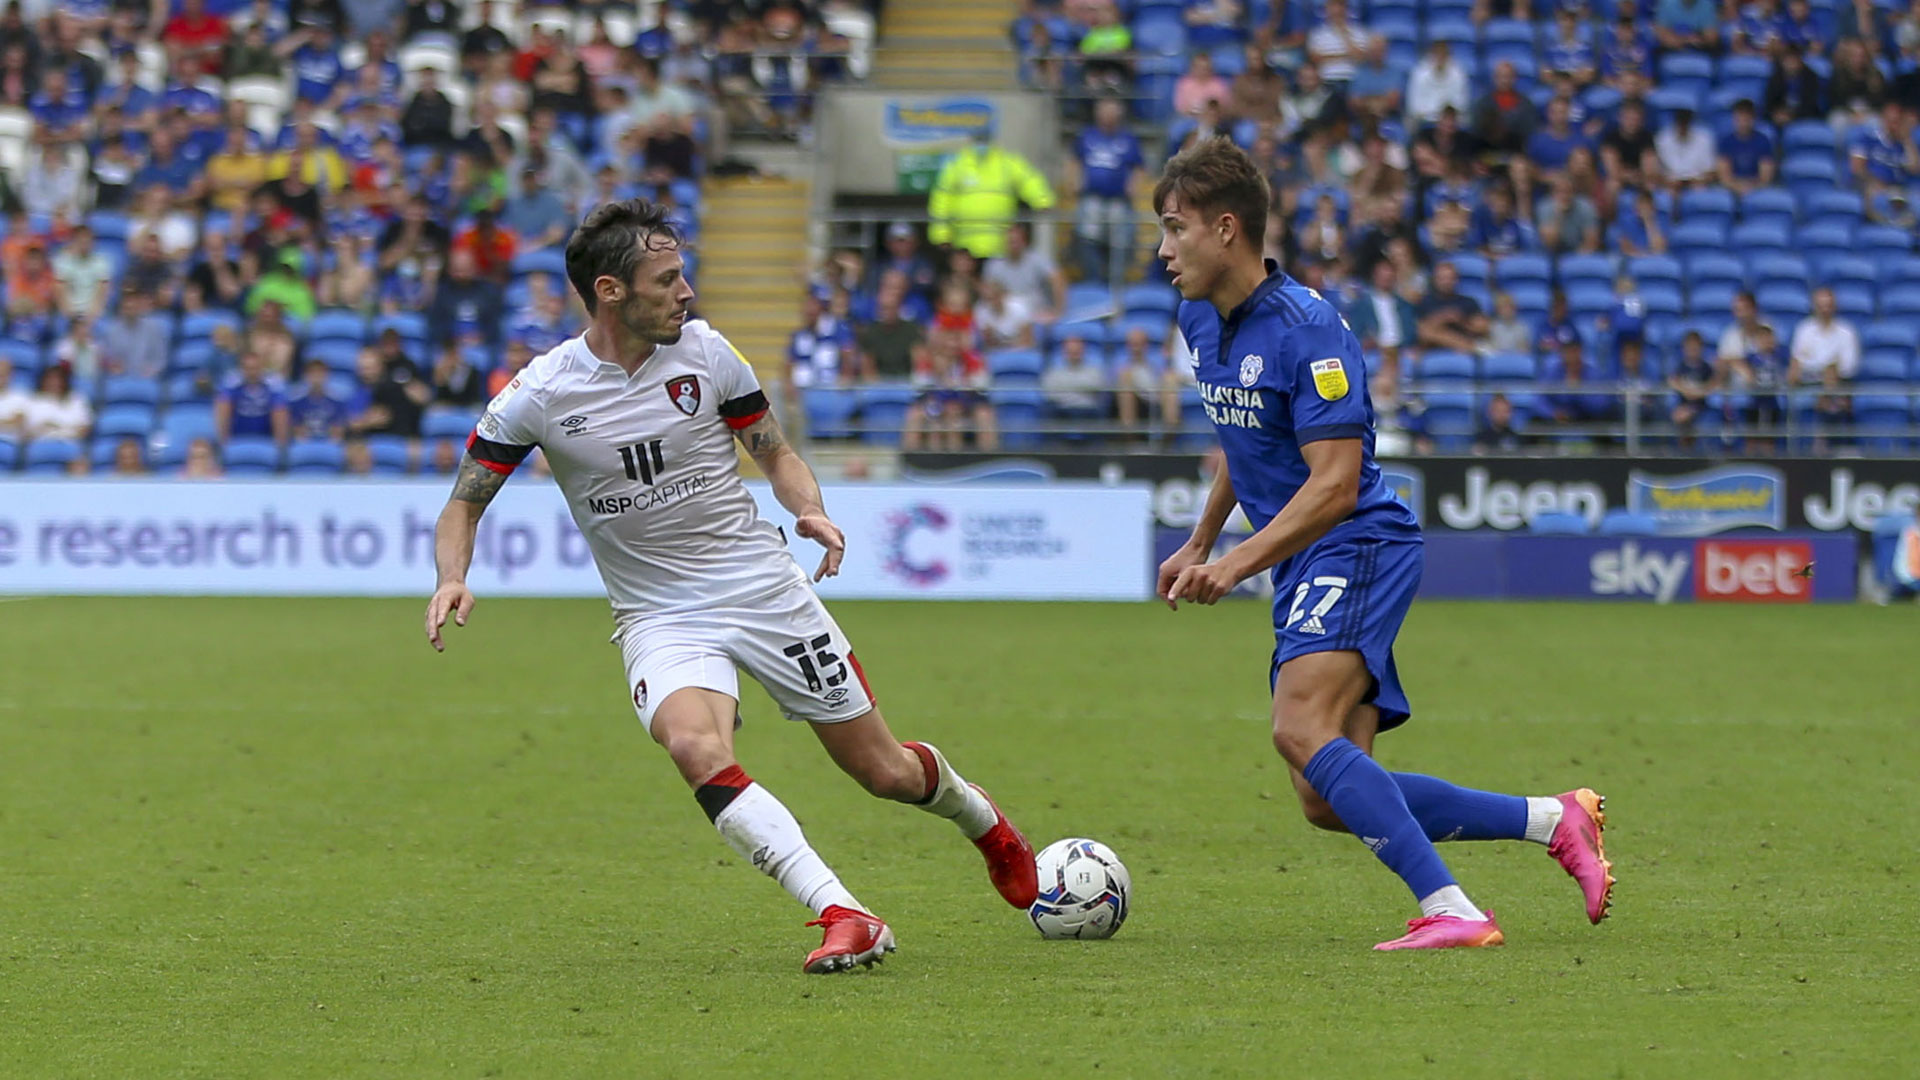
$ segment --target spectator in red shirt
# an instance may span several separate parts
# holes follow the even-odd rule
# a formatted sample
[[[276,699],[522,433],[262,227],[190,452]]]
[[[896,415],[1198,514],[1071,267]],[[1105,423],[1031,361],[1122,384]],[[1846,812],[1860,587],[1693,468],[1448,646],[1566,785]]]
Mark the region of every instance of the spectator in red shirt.
[[[454,251],[468,253],[473,257],[478,276],[495,281],[503,285],[510,279],[511,265],[517,246],[516,239],[511,231],[498,226],[493,209],[480,209],[474,216],[473,224],[459,233],[453,243]]]
[[[161,36],[163,43],[173,52],[194,57],[196,69],[205,74],[218,74],[221,64],[221,51],[227,39],[228,30],[225,18],[206,12],[204,0],[184,0],[180,13],[167,22]]]

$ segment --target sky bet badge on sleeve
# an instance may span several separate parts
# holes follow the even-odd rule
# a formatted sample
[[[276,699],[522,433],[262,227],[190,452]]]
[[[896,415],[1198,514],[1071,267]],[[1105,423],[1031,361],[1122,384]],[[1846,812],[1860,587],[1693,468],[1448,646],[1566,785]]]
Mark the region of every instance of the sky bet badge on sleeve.
[[[1342,398],[1349,392],[1349,383],[1341,361],[1337,358],[1328,358],[1312,362],[1310,366],[1316,390],[1323,400],[1334,401]]]

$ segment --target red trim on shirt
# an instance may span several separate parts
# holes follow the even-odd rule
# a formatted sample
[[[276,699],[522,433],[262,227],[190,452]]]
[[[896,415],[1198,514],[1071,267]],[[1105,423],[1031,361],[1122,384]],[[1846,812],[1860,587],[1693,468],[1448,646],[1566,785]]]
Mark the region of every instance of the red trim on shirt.
[[[738,417],[722,417],[731,430],[739,431],[751,426],[767,415],[768,410],[762,409],[749,415]]]

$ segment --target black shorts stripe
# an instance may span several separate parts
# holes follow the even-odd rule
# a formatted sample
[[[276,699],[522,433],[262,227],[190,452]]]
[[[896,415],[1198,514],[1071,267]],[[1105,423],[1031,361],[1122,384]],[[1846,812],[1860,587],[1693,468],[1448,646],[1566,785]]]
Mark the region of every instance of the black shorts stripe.
[[[721,403],[718,410],[721,418],[734,419],[750,416],[767,411],[770,405],[763,391],[757,389],[745,395]]]

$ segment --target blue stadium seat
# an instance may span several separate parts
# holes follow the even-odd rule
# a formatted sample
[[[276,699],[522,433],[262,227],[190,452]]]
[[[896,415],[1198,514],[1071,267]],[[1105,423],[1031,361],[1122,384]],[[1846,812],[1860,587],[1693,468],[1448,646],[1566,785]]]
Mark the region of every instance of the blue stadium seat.
[[[40,347],[24,342],[11,339],[0,339],[0,358],[10,363],[17,378],[22,376],[31,377],[36,376],[43,366],[43,353]]]
[[[93,431],[95,436],[102,438],[138,437],[144,439],[152,429],[155,411],[151,405],[137,404],[121,404],[104,407],[96,418]]]
[[[309,343],[303,354],[305,360],[319,360],[335,372],[350,373],[356,371],[358,356],[363,346],[341,339],[329,339]]]
[[[1618,270],[1617,260],[1611,255],[1594,254],[1590,255],[1572,254],[1559,257],[1556,267],[1562,287],[1570,289],[1579,283],[1595,283],[1610,289]]]
[[[1079,282],[1069,285],[1066,300],[1066,309],[1061,315],[1062,321],[1075,321],[1104,318],[1113,312],[1113,299],[1108,287],[1102,284],[1089,282]]]
[[[1767,253],[1754,256],[1749,267],[1752,281],[1756,292],[1769,286],[1789,285],[1803,289],[1810,288],[1811,276],[1807,260],[1796,254]]]
[[[414,342],[424,342],[427,336],[427,321],[425,315],[415,312],[398,312],[377,317],[370,327],[368,336],[375,339],[389,329],[395,329],[403,340]]]
[[[1163,347],[1166,343],[1171,322],[1165,314],[1125,315],[1111,326],[1111,339],[1115,348],[1124,345],[1126,336],[1134,330],[1144,331],[1151,345]]]
[[[1472,53],[1477,35],[1471,22],[1464,18],[1440,18],[1429,4],[1428,44],[1437,41],[1446,41],[1453,46],[1456,53]]]
[[[23,457],[24,470],[30,474],[56,474],[64,472],[74,460],[82,456],[83,448],[79,442],[68,439],[43,438],[34,440],[26,445]]]
[[[1756,253],[1769,251],[1785,253],[1793,249],[1789,228],[1768,222],[1744,221],[1729,232],[1728,242],[1730,249],[1735,252],[1751,256]]]
[[[1867,349],[1896,348],[1912,351],[1920,347],[1920,326],[1911,322],[1891,321],[1881,321],[1867,324],[1861,330],[1862,348]]]
[[[1688,292],[1688,310],[1690,314],[1711,314],[1728,312],[1738,287],[1726,281],[1697,281]]]
[[[1612,286],[1589,281],[1569,286],[1565,291],[1570,314],[1577,316],[1606,314],[1613,307],[1616,298]]]
[[[1659,519],[1651,514],[1636,512],[1621,508],[1613,508],[1604,513],[1597,529],[1598,534],[1604,536],[1654,536],[1660,533]]]
[[[1907,256],[1912,254],[1914,249],[1913,236],[1905,230],[1896,227],[1880,225],[1871,225],[1860,228],[1853,239],[1856,248],[1872,259],[1887,256]]]
[[[1920,287],[1910,285],[1897,287],[1881,295],[1880,315],[1884,318],[1894,318],[1909,319],[1920,318]]]
[[[1781,146],[1783,156],[1790,157],[1802,154],[1823,154],[1831,158],[1837,150],[1837,138],[1833,130],[1826,122],[1819,120],[1802,120],[1789,123],[1782,133]]]
[[[1188,39],[1187,30],[1183,20],[1177,12],[1159,9],[1141,14],[1132,26],[1134,41],[1143,47],[1170,56],[1182,56],[1187,52]]]
[[[1650,121],[1655,130],[1668,124],[1672,112],[1687,110],[1698,112],[1703,94],[1700,90],[1663,85],[1646,94],[1646,103],[1651,113]]]
[[[1243,73],[1245,68],[1244,54],[1239,45],[1234,43],[1209,45],[1201,41],[1193,41],[1197,46],[1208,47],[1216,72],[1223,78],[1231,80]],[[1207,36],[1198,33],[1198,28],[1189,29],[1189,40]]]
[[[1677,255],[1688,257],[1696,254],[1726,251],[1729,233],[1728,223],[1710,214],[1706,220],[1684,220],[1671,228],[1667,234],[1670,249]]]
[[[1177,309],[1181,299],[1177,291],[1167,284],[1143,283],[1127,287],[1122,295],[1122,307],[1126,315],[1158,313],[1170,322]]]
[[[112,240],[124,242],[128,239],[130,230],[130,219],[126,214],[113,211],[96,210],[88,215],[86,220],[98,240]]]
[[[802,395],[802,402],[807,421],[807,435],[816,439],[843,439],[849,437],[856,406],[856,399],[853,390],[834,387],[817,387],[805,390]]]
[[[1831,284],[1853,283],[1872,288],[1878,285],[1877,269],[1871,261],[1851,255],[1829,260],[1819,266],[1821,278]]]
[[[161,386],[159,380],[133,376],[108,376],[102,380],[99,399],[103,405],[132,404],[151,406],[157,405],[161,398]]]
[[[1834,189],[1839,185],[1840,175],[1836,164],[1830,154],[1815,152],[1802,152],[1786,159],[1780,170],[1780,176],[1796,199],[1806,198],[1817,192]]]
[[[1523,317],[1534,320],[1544,317],[1550,308],[1552,290],[1545,282],[1529,281],[1514,282],[1505,289]]]
[[[1790,227],[1797,212],[1797,202],[1790,192],[1777,188],[1762,188],[1748,194],[1740,200],[1740,220],[1744,223],[1766,222],[1781,227]]]
[[[287,453],[287,471],[294,475],[337,475],[344,470],[345,458],[343,449],[340,444],[326,440],[304,440],[291,443]]]
[[[1864,350],[1857,376],[1858,381],[1865,383],[1906,383],[1912,360],[1911,350],[1879,348]]]
[[[403,437],[390,435],[375,435],[367,438],[366,443],[374,472],[391,475],[404,475],[412,470],[412,453],[408,440]]]
[[[1696,253],[1687,260],[1689,279],[1696,285],[1708,283],[1724,283],[1743,288],[1747,279],[1744,262],[1721,251]]]
[[[1011,447],[1022,448],[1036,446],[1044,441],[1044,435],[1038,430],[1045,417],[1046,398],[1038,389],[1028,388],[995,389],[990,395],[1002,441]]]
[[[1648,255],[1630,258],[1627,262],[1627,272],[1641,287],[1652,281],[1666,281],[1678,286],[1683,280],[1682,264],[1671,256]]]
[[[167,367],[169,373],[189,372],[194,373],[205,372],[210,368],[217,353],[216,347],[209,340],[201,339],[190,341],[184,341],[174,346],[169,353]]]
[[[1825,218],[1846,218],[1857,224],[1864,216],[1865,210],[1863,200],[1857,192],[1841,190],[1813,192],[1809,194],[1803,208],[1805,214],[1814,224]]]
[[[1912,400],[1905,394],[1861,393],[1853,398],[1853,425],[1863,446],[1871,451],[1883,453],[1900,453],[1910,447],[1913,422]]]
[[[1723,84],[1738,80],[1755,80],[1764,82],[1771,76],[1772,64],[1768,58],[1755,55],[1735,55],[1727,55],[1720,60],[1717,75],[1719,82]]]
[[[547,248],[533,251],[523,252],[515,256],[510,263],[510,273],[516,278],[535,273],[545,273],[564,276],[566,272],[565,257],[563,250]]]
[[[991,377],[997,381],[1008,378],[1038,380],[1046,364],[1038,351],[1029,349],[1004,349],[989,352],[986,357]]]
[[[474,431],[480,415],[473,411],[456,407],[431,407],[422,416],[421,433],[423,438],[457,438],[463,440]]]
[[[1839,258],[1850,257],[1852,250],[1853,223],[1832,219],[1803,226],[1795,235],[1795,250],[1813,264],[1819,264]]]
[[[229,441],[222,450],[223,463],[229,475],[266,475],[277,471],[280,461],[279,447],[271,439],[255,437],[237,437]]]
[[[1811,301],[1808,291],[1802,286],[1786,284],[1777,284],[1758,288],[1755,293],[1757,305],[1773,324],[1782,341],[1790,336],[1794,323],[1811,312]]]
[[[1552,512],[1534,515],[1528,523],[1529,532],[1534,535],[1573,535],[1580,536],[1589,535],[1592,530],[1585,516],[1577,513]]]
[[[1496,281],[1503,287],[1510,287],[1517,282],[1536,282],[1544,285],[1552,280],[1552,264],[1548,256],[1522,253],[1505,256],[1495,261],[1493,268]]]
[[[9,438],[0,438],[0,472],[10,472],[17,468],[21,457],[19,444]]]
[[[1483,39],[1486,44],[1505,43],[1514,43],[1523,44],[1531,48],[1537,44],[1538,33],[1533,23],[1522,19],[1510,18],[1494,18],[1487,21],[1483,28]]]
[[[93,470],[97,472],[111,469],[118,452],[120,444],[131,439],[137,448],[140,459],[144,463],[147,457],[145,439],[137,436],[102,437],[96,426],[95,437],[90,446],[88,454]]]
[[[216,432],[211,405],[203,403],[182,403],[171,404],[161,417],[160,429],[169,444],[177,444],[183,456],[187,445],[197,438],[214,439]]]
[[[330,309],[317,312],[306,328],[309,340],[337,339],[364,342],[367,338],[367,320],[361,313],[349,310]]]
[[[1445,260],[1454,266],[1459,274],[1462,284],[1478,284],[1483,286],[1490,280],[1491,272],[1489,260],[1482,256],[1470,254],[1458,254]]]
[[[1661,281],[1655,281],[1641,286],[1638,291],[1643,305],[1649,315],[1664,315],[1679,316],[1684,312],[1685,306],[1681,289],[1677,284]]]
[[[1426,434],[1434,440],[1443,451],[1456,452],[1469,448],[1477,425],[1474,394],[1463,392],[1428,393],[1425,397],[1425,409],[1421,418]]]
[[[1920,256],[1912,255],[1896,256],[1883,253],[1878,259],[1866,260],[1876,263],[1878,274],[1877,281],[1883,285],[1920,284]]]
[[[1676,208],[1682,224],[1698,222],[1717,224],[1723,228],[1731,224],[1734,218],[1736,206],[1732,193],[1726,189],[1715,187],[1693,188],[1682,194],[1678,200]]]
[[[1835,298],[1837,310],[1841,316],[1859,323],[1873,318],[1876,310],[1876,295],[1873,288],[1856,282],[1831,285]]]
[[[1423,381],[1438,382],[1448,380],[1471,381],[1474,377],[1474,358],[1467,354],[1443,350],[1432,350],[1422,355],[1417,364],[1418,378]]]
[[[208,403],[211,399],[211,388],[204,385],[201,376],[194,372],[182,372],[167,376],[163,388],[165,401],[170,405],[180,403]]]
[[[864,441],[886,445],[897,445],[907,412],[917,396],[917,390],[904,386],[875,386],[861,388],[857,394],[857,407]]]
[[[1105,317],[1088,319],[1064,320],[1054,325],[1048,333],[1050,352],[1067,337],[1080,337],[1093,349],[1104,349],[1111,341],[1111,329]]]
[[[244,328],[239,314],[221,309],[210,309],[187,315],[181,319],[177,337],[183,341],[211,338],[215,328],[223,325],[231,328],[237,333]]]
[[[1533,357],[1523,353],[1494,353],[1482,358],[1481,378],[1491,382],[1530,382],[1536,378],[1536,367]]]

